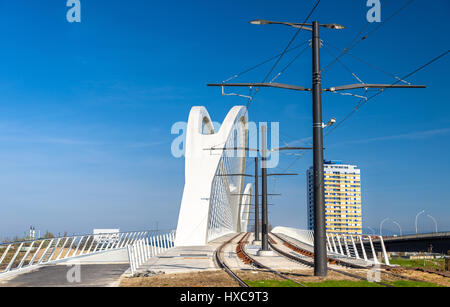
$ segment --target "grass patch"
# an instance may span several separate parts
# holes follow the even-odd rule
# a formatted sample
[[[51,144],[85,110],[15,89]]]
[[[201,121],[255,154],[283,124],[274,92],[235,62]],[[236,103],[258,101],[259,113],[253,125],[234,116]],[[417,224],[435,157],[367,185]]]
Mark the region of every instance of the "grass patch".
[[[444,287],[433,283],[427,282],[420,282],[412,281],[401,280],[388,283],[396,287]]]
[[[253,281],[245,280],[246,283],[251,287],[300,287],[299,285],[289,280],[277,281],[279,280],[265,280]]]
[[[301,283],[309,287],[384,287],[384,286],[374,283],[367,281],[359,281],[337,280],[326,280],[328,281],[316,282],[303,282]],[[268,280],[250,281],[246,280],[245,282],[252,287],[300,287],[299,285],[291,281],[287,280],[280,281],[276,280]],[[389,284],[396,287],[442,287],[436,284],[427,282],[419,282],[403,280],[391,282],[383,282]]]
[[[397,257],[390,259],[390,263],[410,268],[421,268],[438,269],[442,269],[442,268],[444,264],[444,259],[406,259],[398,257]]]
[[[383,287],[383,286],[367,281],[358,281],[336,280],[326,280],[328,281],[318,282],[305,282],[304,284],[308,286],[309,287]]]

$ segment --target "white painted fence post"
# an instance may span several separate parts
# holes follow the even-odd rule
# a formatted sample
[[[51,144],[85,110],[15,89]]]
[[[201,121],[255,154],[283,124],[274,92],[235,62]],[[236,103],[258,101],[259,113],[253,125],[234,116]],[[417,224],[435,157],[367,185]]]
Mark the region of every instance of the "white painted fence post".
[[[367,236],[369,237],[369,240],[372,251],[373,258],[375,263],[378,264],[379,262],[377,258],[376,253],[371,236]]]
[[[366,261],[368,261],[367,255],[365,250],[365,246],[362,239],[362,238],[361,234],[359,237],[362,250],[364,259]]]
[[[389,260],[385,247],[384,241],[382,237],[382,236],[379,237],[380,239],[383,255],[385,260],[385,264],[389,266],[390,264]]]
[[[354,235],[351,235],[351,239],[355,255],[356,259],[360,259],[358,250],[357,249],[353,236]]]
[[[346,252],[348,257],[352,257],[351,256],[348,245],[346,236],[343,236],[344,244]]]
[[[335,235],[331,234],[333,247],[334,247],[334,252],[337,253],[338,253],[338,251],[335,240]]]
[[[338,240],[339,250],[340,250],[340,254],[344,255],[344,254],[340,240],[340,236],[337,234],[336,236]]]

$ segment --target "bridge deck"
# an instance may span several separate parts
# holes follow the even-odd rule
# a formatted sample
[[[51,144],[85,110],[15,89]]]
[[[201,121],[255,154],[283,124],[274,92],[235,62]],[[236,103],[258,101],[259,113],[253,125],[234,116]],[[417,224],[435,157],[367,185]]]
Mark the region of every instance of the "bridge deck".
[[[229,234],[209,243],[208,245],[202,246],[176,247],[148,260],[148,261],[137,270],[137,274],[142,273],[144,274],[150,272],[170,274],[177,273],[187,273],[197,271],[217,270],[213,258],[215,250],[222,244],[237,234]]]
[[[362,259],[356,259],[347,257],[340,254],[332,253],[328,252],[328,256],[333,259],[339,260],[346,263],[353,264],[365,267],[366,267],[372,266]],[[283,234],[277,233],[277,235],[289,242],[301,248],[310,252],[314,252],[314,247],[312,246],[299,241],[291,237],[287,236]]]

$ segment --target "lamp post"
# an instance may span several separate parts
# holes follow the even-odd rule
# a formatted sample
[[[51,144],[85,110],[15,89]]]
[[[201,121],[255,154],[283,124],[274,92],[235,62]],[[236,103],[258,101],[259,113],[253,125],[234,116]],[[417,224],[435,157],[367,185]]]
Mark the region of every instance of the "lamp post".
[[[388,219],[389,221],[389,218],[385,218],[380,224],[380,236],[382,236],[382,227],[385,221],[386,222]]]
[[[415,226],[416,234],[418,234],[418,218],[421,214],[425,213],[425,210],[420,211],[416,216],[415,219]]]
[[[333,24],[319,24],[316,20],[311,24],[294,23],[284,22],[276,22],[264,20],[256,20],[249,22],[252,24],[262,25],[271,24],[278,24],[290,26],[296,28],[307,30],[312,32],[313,70],[312,80],[313,86],[312,90],[313,110],[313,162],[314,178],[313,182],[314,204],[314,268],[315,276],[327,276],[327,261],[325,211],[324,180],[323,132],[325,126],[322,121],[322,97],[320,54],[320,33],[319,28],[322,27],[332,29],[344,29],[344,26]]]
[[[344,29],[344,26],[337,24],[320,24],[316,21],[311,24],[303,23],[281,22],[271,21],[261,19],[250,21],[251,24],[260,25],[276,24],[284,25],[312,32],[312,37],[313,69],[312,73],[313,89],[301,86],[277,83],[273,82],[267,83],[228,83],[224,82],[220,83],[208,84],[208,86],[223,87],[264,87],[279,88],[300,91],[307,91],[312,92],[313,110],[313,158],[314,180],[314,272],[315,276],[327,276],[327,261],[325,215],[324,179],[323,142],[323,130],[326,126],[322,121],[322,102],[321,100],[322,92],[333,92],[348,90],[366,88],[423,88],[425,86],[388,84],[354,84],[339,86],[334,86],[323,90],[321,85],[320,52],[320,35],[319,31],[320,27],[330,29]],[[264,207],[264,198],[263,200],[263,209]]]
[[[438,230],[437,223],[436,219],[432,216],[430,215],[426,215],[431,219],[432,219],[435,225],[435,231],[437,234]]]
[[[262,126],[261,129],[262,136],[261,153],[262,159],[261,163],[262,171],[262,218],[261,216],[262,222],[262,251],[269,251],[268,242],[268,224],[267,191],[267,126]]]
[[[258,176],[259,161],[258,157],[255,157],[255,185],[254,183],[255,197],[254,201],[255,203],[255,241],[259,241],[260,235],[259,236],[260,231],[259,228],[259,180]]]
[[[392,221],[393,223],[399,227],[400,232],[400,236],[402,236],[402,229],[401,225],[397,222],[396,221]]]

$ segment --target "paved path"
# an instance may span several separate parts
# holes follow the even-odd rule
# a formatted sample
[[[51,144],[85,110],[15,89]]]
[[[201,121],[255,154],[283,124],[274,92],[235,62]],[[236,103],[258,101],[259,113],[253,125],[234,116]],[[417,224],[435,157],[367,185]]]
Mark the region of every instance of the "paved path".
[[[67,277],[69,270],[72,270],[70,275],[72,280],[76,279],[75,267],[72,265],[54,265],[41,267],[34,271],[19,275],[7,280],[0,280],[0,287],[19,287],[17,286],[27,287],[109,287],[118,286],[120,277],[130,266],[127,264],[83,264],[79,266],[79,272],[80,282],[69,282]]]
[[[176,247],[148,260],[148,261],[137,270],[138,273],[145,273],[149,271],[156,272],[164,272],[165,274],[182,273],[188,273],[200,271],[216,270],[218,269],[215,264],[213,258],[214,253],[217,248],[226,241],[227,241],[237,234],[232,234],[226,235],[203,246]]]

